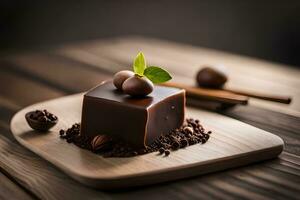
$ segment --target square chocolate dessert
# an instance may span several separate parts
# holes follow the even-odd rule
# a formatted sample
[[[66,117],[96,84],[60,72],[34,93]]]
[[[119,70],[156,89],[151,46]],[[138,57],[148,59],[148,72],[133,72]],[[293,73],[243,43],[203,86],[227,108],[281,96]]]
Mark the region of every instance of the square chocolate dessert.
[[[185,118],[185,90],[155,85],[152,93],[147,96],[138,98],[129,96],[121,91],[117,90],[111,81],[107,81],[90,90],[84,95],[82,112],[81,127],[81,134],[90,138],[100,134],[111,136],[111,137],[123,140],[136,148],[141,148],[150,144],[161,135],[169,134],[173,130],[180,127],[183,123]]]

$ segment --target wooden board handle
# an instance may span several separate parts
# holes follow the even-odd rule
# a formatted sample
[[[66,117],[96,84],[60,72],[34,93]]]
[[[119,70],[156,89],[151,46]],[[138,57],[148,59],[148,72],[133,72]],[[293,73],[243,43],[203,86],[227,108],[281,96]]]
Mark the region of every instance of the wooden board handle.
[[[248,102],[248,97],[242,95],[234,94],[234,93],[222,90],[210,89],[208,89],[193,87],[182,84],[172,82],[168,82],[166,83],[162,83],[161,85],[169,87],[174,87],[178,88],[185,89],[188,97],[198,98],[211,100],[220,102],[224,103],[235,104],[239,104],[246,105]]]
[[[232,89],[227,89],[226,87],[225,91],[231,92],[237,94],[243,95],[260,99],[271,101],[287,104],[290,104],[292,100],[293,99],[289,96],[273,95],[268,94],[264,94],[256,92],[244,91]]]

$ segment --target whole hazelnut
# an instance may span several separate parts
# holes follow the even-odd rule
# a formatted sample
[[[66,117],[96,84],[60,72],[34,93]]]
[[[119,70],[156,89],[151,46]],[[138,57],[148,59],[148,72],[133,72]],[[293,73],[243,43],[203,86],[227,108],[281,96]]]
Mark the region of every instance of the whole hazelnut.
[[[139,96],[145,96],[149,94],[153,91],[154,86],[152,82],[147,78],[145,77],[141,77],[137,75],[136,75],[132,77],[131,77],[124,81],[122,88],[124,92],[124,93],[129,94],[129,95],[138,97]]]
[[[125,80],[129,78],[134,76],[134,72],[127,70],[123,70],[118,72],[114,75],[113,82],[113,83],[117,89],[122,90],[122,86]]]
[[[196,79],[199,86],[209,88],[221,88],[225,84],[227,80],[227,76],[221,71],[216,68],[210,67],[203,67],[197,74]]]

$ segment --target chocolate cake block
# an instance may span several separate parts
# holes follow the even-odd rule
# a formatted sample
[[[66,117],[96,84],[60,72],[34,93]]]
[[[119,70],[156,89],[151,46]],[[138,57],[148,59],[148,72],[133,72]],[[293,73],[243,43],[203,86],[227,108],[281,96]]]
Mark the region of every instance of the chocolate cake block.
[[[102,134],[110,136],[117,139],[122,139],[138,149],[151,144],[158,136],[170,133],[173,130],[180,127],[183,123],[185,118],[185,90],[174,88],[159,86],[155,86],[154,91],[148,96],[141,98],[134,98],[116,89],[111,81],[107,81],[92,89],[84,95],[83,102],[81,125],[81,134],[91,138],[97,135]]]

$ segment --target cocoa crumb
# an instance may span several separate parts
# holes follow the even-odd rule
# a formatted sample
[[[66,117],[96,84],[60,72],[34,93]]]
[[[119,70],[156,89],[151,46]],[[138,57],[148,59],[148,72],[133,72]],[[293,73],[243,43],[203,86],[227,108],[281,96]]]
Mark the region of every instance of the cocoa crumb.
[[[185,123],[179,128],[166,135],[162,135],[158,138],[151,144],[142,149],[134,149],[128,144],[124,142],[119,140],[115,140],[105,135],[99,135],[93,138],[88,138],[80,134],[80,124],[78,123],[75,124],[70,128],[66,130],[60,130],[59,134],[62,139],[66,139],[67,143],[73,143],[81,148],[87,149],[104,157],[130,157],[140,155],[157,151],[162,155],[168,156],[173,151],[192,145],[199,144],[205,144],[210,137],[211,131],[206,132],[199,120],[195,120],[191,118],[188,119],[186,119]]]

